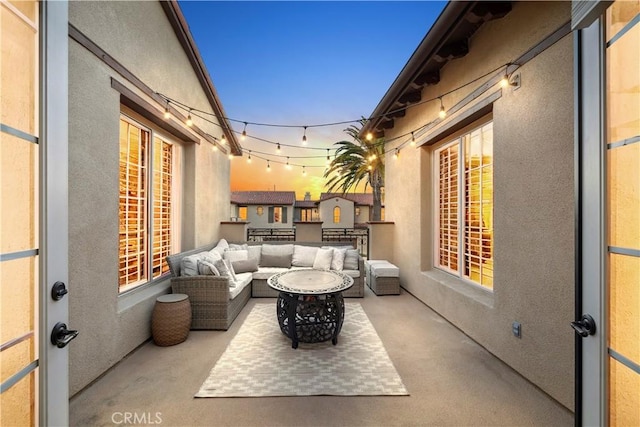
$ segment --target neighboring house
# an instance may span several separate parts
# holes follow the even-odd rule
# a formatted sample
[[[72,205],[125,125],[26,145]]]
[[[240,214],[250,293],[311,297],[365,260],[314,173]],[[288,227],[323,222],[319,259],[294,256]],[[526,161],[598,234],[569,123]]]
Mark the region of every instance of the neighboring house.
[[[373,197],[371,193],[321,193],[320,200],[311,200],[310,195],[306,194],[304,200],[296,200],[295,205],[295,221],[302,221],[323,222],[322,228],[344,228],[349,229],[359,226],[364,226],[371,220],[371,216],[373,203]],[[384,219],[384,206],[382,212]]]
[[[391,253],[400,270],[402,286],[564,406],[576,412],[576,425],[640,425],[640,351],[640,303],[640,86],[640,4],[636,2],[574,1],[570,2],[449,2],[374,111],[362,135],[370,131],[387,139],[386,186],[387,218],[394,221]],[[510,83],[500,84],[506,73]]]
[[[330,200],[340,197],[353,202],[353,225],[350,227],[341,227],[344,228],[353,228],[354,225],[363,225],[372,220],[373,196],[371,193],[321,193],[319,205],[325,210],[330,210],[329,206],[331,205]],[[381,212],[382,220],[384,220],[385,209],[383,204]],[[333,214],[329,216],[329,222],[333,218]]]
[[[449,2],[370,117],[376,117],[363,128],[388,139],[385,184],[387,218],[394,222],[393,261],[400,269],[402,286],[566,407],[574,409],[574,336],[567,323],[574,317],[575,214],[574,173],[574,34],[570,32],[571,4],[567,2]],[[513,85],[501,86],[500,81],[507,71]],[[447,113],[444,119],[438,116],[442,105]],[[398,148],[399,159],[392,158]],[[417,147],[411,145],[412,133]]]
[[[314,201],[305,198],[305,200],[296,200],[294,208],[296,213],[294,215],[295,221],[310,222],[316,222],[320,221],[320,217],[318,209],[318,201]]]
[[[293,228],[294,215],[295,191],[236,191],[231,193],[232,216],[244,221],[249,222],[249,228]]]
[[[242,154],[233,132],[225,131],[230,147],[219,142],[223,129],[229,128],[219,99],[193,40],[177,2],[69,2],[69,63],[69,287],[69,327],[80,329],[80,336],[70,347],[70,393],[76,393],[149,338],[149,317],[157,296],[166,292],[170,285],[164,256],[218,239],[220,222],[228,220],[230,165],[226,153]],[[193,116],[193,126],[186,125],[187,113],[164,101],[159,92],[211,114],[210,123]],[[172,114],[168,120],[163,117],[167,106]]]

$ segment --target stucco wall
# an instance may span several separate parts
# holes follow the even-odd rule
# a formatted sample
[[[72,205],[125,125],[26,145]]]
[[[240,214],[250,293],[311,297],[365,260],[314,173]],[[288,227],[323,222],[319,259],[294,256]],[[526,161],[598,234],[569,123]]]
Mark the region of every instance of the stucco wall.
[[[71,326],[80,330],[80,335],[70,348],[70,394],[75,394],[150,337],[150,315],[157,295],[167,291],[169,280],[149,286],[144,286],[125,295],[118,294],[118,254],[119,142],[120,94],[112,88],[110,78],[114,77],[144,98],[142,93],[80,44],[69,38],[69,278],[72,291],[69,296],[69,317]],[[116,59],[152,89],[204,110],[212,111],[201,87],[159,3],[155,2],[70,2],[69,7],[70,22],[95,43]],[[218,238],[220,222],[229,218],[229,159],[220,151],[215,153],[207,141],[184,144],[182,153],[183,163],[182,249],[188,249]],[[193,120],[206,132],[217,136],[219,127]]]
[[[322,228],[353,228],[354,224],[354,215],[355,209],[352,201],[339,197],[334,197],[329,199],[324,200],[319,203],[319,211],[320,219],[323,224]],[[340,207],[340,220],[338,223],[334,223],[334,207]]]
[[[415,149],[405,146],[399,160],[394,162],[388,153],[385,189],[386,220],[395,221],[393,262],[401,268],[401,285],[569,409],[574,408],[574,334],[567,324],[573,319],[574,299],[573,82],[573,38],[570,34],[519,69],[523,83],[520,89],[505,88],[493,107],[493,113],[483,119],[493,119],[494,139],[494,291],[487,291],[433,268],[433,228],[432,149],[449,138]],[[568,20],[570,15],[570,2],[544,3],[515,3],[512,11],[504,18],[487,23],[471,38],[469,54],[446,65],[441,72],[441,83],[423,90],[423,100],[436,97],[516,58]],[[438,103],[426,103],[408,110],[404,118],[396,119],[394,128],[386,132],[387,138],[408,133],[437,117]],[[483,82],[479,82],[465,90],[458,91],[444,98],[445,106],[451,106]],[[513,320],[522,323],[522,339],[514,337],[511,330]]]
[[[269,223],[269,208],[275,206],[266,204],[264,205],[247,205],[247,220],[250,228],[292,228],[294,220],[294,209],[293,205],[284,206],[278,205],[283,208],[283,220],[284,218],[284,211],[286,208],[286,221],[279,223],[273,222]],[[258,207],[262,206],[262,214],[258,214]]]

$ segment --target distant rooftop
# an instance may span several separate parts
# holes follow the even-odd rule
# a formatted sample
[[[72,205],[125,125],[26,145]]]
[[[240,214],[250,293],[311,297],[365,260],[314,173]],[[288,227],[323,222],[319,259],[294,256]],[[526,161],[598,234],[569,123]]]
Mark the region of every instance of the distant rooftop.
[[[230,199],[232,203],[240,205],[293,205],[295,202],[295,191],[236,191],[231,193]]]
[[[357,205],[362,205],[373,206],[373,194],[369,193],[321,193],[320,200],[321,201],[336,197],[340,197],[349,200],[353,201]]]

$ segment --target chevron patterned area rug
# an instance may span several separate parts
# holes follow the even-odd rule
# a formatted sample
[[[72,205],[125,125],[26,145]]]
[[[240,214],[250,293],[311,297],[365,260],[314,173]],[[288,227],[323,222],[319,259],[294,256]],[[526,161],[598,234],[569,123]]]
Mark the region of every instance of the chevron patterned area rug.
[[[195,396],[200,397],[250,397],[283,396],[336,395],[350,396],[361,395],[409,395],[402,381],[393,365],[381,341],[360,304],[346,302],[344,325],[335,346],[330,341],[311,344],[300,343],[298,349],[292,349],[291,340],[284,336],[278,326],[275,304],[257,304],[253,309]]]

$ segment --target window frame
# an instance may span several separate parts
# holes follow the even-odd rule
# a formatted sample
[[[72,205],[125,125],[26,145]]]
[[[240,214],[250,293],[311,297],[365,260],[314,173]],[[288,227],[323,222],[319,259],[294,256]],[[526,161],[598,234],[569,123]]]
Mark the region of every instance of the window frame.
[[[283,207],[281,206],[273,206],[273,223],[283,224]]]
[[[248,215],[248,206],[238,206],[238,218],[239,218],[243,221],[247,221]],[[244,212],[244,216],[243,214]]]
[[[493,133],[493,119],[489,119],[458,134],[453,138],[449,138],[434,146],[432,151],[433,179],[432,187],[433,193],[433,205],[432,209],[433,217],[433,267],[452,275],[468,284],[489,292],[493,292],[495,274],[492,266],[492,282],[490,286],[483,285],[481,276],[479,282],[474,281],[470,276],[465,275],[466,256],[465,251],[465,240],[467,236],[466,228],[469,222],[466,218],[465,210],[467,201],[465,196],[466,192],[465,174],[466,168],[465,138],[471,136],[475,131],[479,131],[491,124],[492,137],[491,141],[492,151],[492,159],[490,165],[493,172],[494,162],[494,149],[495,137]],[[456,212],[457,226],[457,265],[455,270],[440,264],[440,173],[439,152],[457,144],[458,148],[457,183],[457,208]],[[495,231],[492,225],[490,242],[491,254],[489,259],[493,260],[495,236]],[[491,201],[491,216],[493,220],[495,205],[495,194]],[[494,175],[492,171],[491,188],[493,193],[494,183]],[[482,253],[480,257],[482,263]],[[482,234],[480,240],[482,241]]]
[[[180,253],[181,247],[181,226],[182,186],[184,180],[181,163],[183,147],[176,138],[169,135],[162,130],[150,125],[146,121],[138,119],[121,110],[119,120],[148,133],[149,137],[146,155],[145,178],[145,208],[146,222],[144,235],[145,267],[142,279],[132,283],[120,285],[120,272],[118,278],[118,294],[122,295],[151,283],[158,282],[171,275],[165,259],[161,260],[166,270],[154,277],[153,267],[154,223],[154,175],[156,171],[154,167],[154,147],[156,138],[172,146],[172,180],[170,189],[171,193],[171,245],[170,254]],[[120,220],[120,210],[117,218]],[[118,264],[121,258],[118,254]]]

